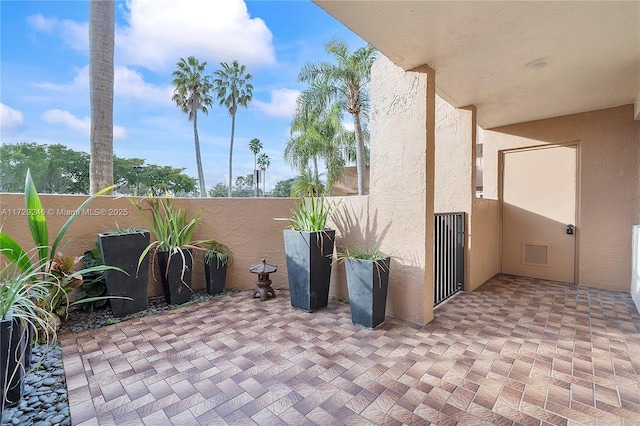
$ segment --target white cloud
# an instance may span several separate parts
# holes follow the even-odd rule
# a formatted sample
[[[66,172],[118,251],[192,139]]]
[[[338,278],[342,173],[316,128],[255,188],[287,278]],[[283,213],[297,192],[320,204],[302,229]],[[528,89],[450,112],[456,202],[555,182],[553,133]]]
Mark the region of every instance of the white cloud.
[[[151,84],[145,82],[142,74],[125,66],[116,66],[114,72],[114,89],[115,95],[160,103],[172,103],[171,99],[173,94],[173,90],[172,86],[166,86],[162,87]]]
[[[23,114],[18,110],[16,110],[0,102],[0,129],[3,131],[13,131],[18,129],[22,126],[23,122]]]
[[[173,91],[172,86],[157,86],[144,81],[144,76],[139,72],[125,66],[116,66],[114,70],[114,95],[158,103],[170,104]],[[41,88],[68,93],[76,93],[82,91],[86,92],[89,88],[89,67],[87,65],[78,71],[71,83],[59,84],[51,83],[47,82],[37,83],[36,86]]]
[[[33,29],[47,34],[58,33],[65,43],[76,50],[88,53],[89,40],[88,39],[88,22],[79,23],[71,20],[60,20],[56,18],[47,18],[40,14],[28,16],[27,21]]]
[[[68,111],[57,109],[51,109],[53,110],[48,110],[41,116],[42,120],[51,124],[61,124],[76,132],[86,136],[90,136],[91,121],[89,117],[78,118]],[[123,127],[114,125],[113,132],[113,139],[126,139],[126,132]]]
[[[116,55],[120,55],[124,63],[139,65],[155,71],[172,69],[181,57],[194,56],[213,65],[218,62],[236,59],[249,67],[275,63],[275,55],[272,43],[272,35],[262,18],[250,18],[246,5],[243,0],[212,1],[208,0],[127,0],[126,18],[128,26],[118,29],[116,35]]]
[[[257,100],[253,100],[253,105],[260,111],[269,116],[278,117],[291,117],[294,115],[296,108],[297,100],[301,92],[297,90],[289,89],[283,88],[285,89],[275,89],[271,91],[271,100],[268,102],[264,102]]]
[[[343,121],[343,127],[348,131],[354,131],[355,127],[353,122],[351,121]]]

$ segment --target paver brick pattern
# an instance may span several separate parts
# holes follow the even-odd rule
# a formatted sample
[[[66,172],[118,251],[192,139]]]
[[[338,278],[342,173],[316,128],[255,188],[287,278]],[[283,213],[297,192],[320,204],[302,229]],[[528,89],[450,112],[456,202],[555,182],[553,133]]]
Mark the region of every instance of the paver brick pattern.
[[[348,305],[332,300],[327,308],[311,314],[291,308],[287,291],[277,291],[277,298],[262,302],[243,292],[172,311],[62,337],[62,347],[73,425],[216,425],[220,424],[299,425],[424,425],[485,424],[508,425],[627,425],[640,424],[640,317],[629,294],[504,275],[499,275],[474,292],[462,292],[436,309],[434,322],[423,326],[390,318],[374,331],[352,325]]]

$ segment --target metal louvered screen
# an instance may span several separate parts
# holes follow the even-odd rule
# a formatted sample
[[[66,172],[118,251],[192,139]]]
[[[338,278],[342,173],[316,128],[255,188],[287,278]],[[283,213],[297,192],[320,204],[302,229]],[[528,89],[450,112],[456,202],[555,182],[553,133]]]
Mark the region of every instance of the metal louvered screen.
[[[434,278],[434,307],[459,291],[463,290],[464,268],[465,213],[434,214],[435,219]]]

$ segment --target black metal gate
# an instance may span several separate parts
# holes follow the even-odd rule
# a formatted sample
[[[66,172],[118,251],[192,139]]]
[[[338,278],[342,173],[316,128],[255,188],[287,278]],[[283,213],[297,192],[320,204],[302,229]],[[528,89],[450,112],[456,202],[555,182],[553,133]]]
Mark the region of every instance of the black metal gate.
[[[465,213],[463,212],[457,213],[435,214],[435,240],[434,257],[434,307],[459,291],[463,290],[464,270]]]

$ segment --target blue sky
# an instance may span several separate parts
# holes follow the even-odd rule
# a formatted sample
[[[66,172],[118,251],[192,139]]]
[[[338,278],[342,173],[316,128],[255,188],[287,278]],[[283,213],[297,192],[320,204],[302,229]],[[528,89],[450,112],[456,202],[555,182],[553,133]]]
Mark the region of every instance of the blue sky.
[[[295,172],[284,162],[282,154],[289,134],[289,127],[297,95],[305,86],[297,82],[298,72],[304,63],[325,60],[324,44],[335,36],[347,42],[352,50],[366,43],[310,1],[174,0],[129,0],[116,2],[116,24],[114,120],[114,153],[120,157],[146,158],[147,163],[185,168],[188,175],[197,178],[192,123],[172,102],[171,74],[179,58],[193,55],[207,63],[209,73],[219,68],[219,62],[237,59],[253,74],[254,102],[246,109],[240,109],[237,115],[233,159],[233,176],[250,174],[253,168],[253,155],[248,148],[249,139],[259,138],[272,162],[267,174],[267,191],[279,180],[295,176]],[[1,142],[10,144],[23,142],[60,143],[76,150],[89,152],[88,31],[88,1],[2,1],[0,5],[0,73]],[[228,179],[228,162],[231,119],[226,110],[216,105],[207,116],[199,115],[198,126],[207,189]]]

